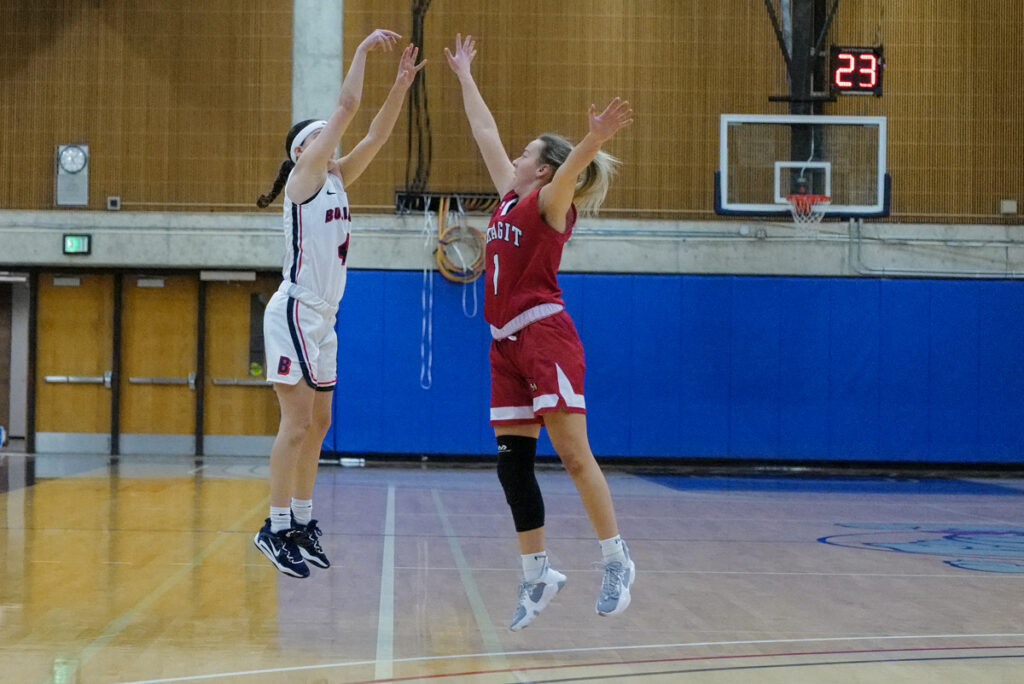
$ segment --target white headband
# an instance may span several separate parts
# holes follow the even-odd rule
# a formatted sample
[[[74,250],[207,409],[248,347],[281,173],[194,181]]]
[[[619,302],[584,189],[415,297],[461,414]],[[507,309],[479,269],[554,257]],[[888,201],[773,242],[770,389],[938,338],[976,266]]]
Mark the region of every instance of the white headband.
[[[289,153],[289,157],[292,162],[296,164],[295,147],[302,147],[310,134],[323,128],[328,124],[323,120],[318,120],[310,123],[303,128],[299,132],[294,138],[290,146]]]

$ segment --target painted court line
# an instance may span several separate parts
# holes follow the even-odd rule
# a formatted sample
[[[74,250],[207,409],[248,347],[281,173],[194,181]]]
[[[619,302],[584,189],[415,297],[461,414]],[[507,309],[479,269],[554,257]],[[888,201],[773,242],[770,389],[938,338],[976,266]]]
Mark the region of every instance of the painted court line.
[[[384,528],[380,594],[375,669],[375,679],[385,679],[393,676],[394,616],[395,547],[395,488],[392,484],[387,491],[385,523]]]
[[[450,522],[437,489],[432,489],[431,494],[445,535],[448,539],[451,552],[479,631],[485,648],[490,652],[498,653],[502,650],[503,646],[494,629],[492,622],[470,568],[463,553],[459,539]],[[502,657],[498,655],[502,667],[508,667]]]
[[[742,640],[629,645],[475,653],[438,656],[426,656],[394,659],[392,663],[439,662],[475,658],[506,658],[512,656],[521,656],[555,654],[589,653],[611,651],[623,651],[724,646],[800,644],[870,641],[884,641],[926,639],[959,639],[1024,638],[1024,633],[993,633],[989,634],[948,634],[855,636],[790,639]],[[374,660],[357,661],[239,671],[156,679],[126,681],[118,684],[163,684],[173,682],[199,681],[256,675],[263,675],[326,669],[338,669],[376,664]],[[965,650],[978,647],[964,646]]]
[[[751,576],[852,577],[928,578],[944,579],[960,581],[964,575],[951,573],[893,573],[871,572],[820,572],[788,571],[732,571],[664,569],[650,570],[644,569],[644,575],[728,575]],[[1019,575],[987,573],[970,576],[973,580],[1020,581]],[[436,565],[416,566],[396,566],[396,570],[455,570],[453,566]],[[559,566],[562,571],[568,570],[575,573],[588,572],[599,574],[602,570],[588,567],[578,568]],[[509,567],[477,567],[473,570],[478,573],[489,572],[509,572]]]
[[[915,648],[899,649],[843,650],[687,657],[659,659],[625,660],[589,663],[528,666],[506,670],[483,670],[422,675],[390,679],[385,682],[396,682],[451,679],[500,674],[516,674],[564,670],[585,670],[593,668],[621,668],[626,666],[691,663],[703,666],[656,671],[607,673],[600,675],[572,676],[555,679],[529,679],[534,684],[548,684],[646,678],[732,671],[757,671],[818,667],[832,668],[841,666],[949,661],[1024,659],[1024,654],[996,654],[945,656],[885,657],[867,659],[774,663],[760,663],[749,665],[732,664],[731,661],[758,660],[789,657],[875,655],[914,652],[935,652],[1007,649],[1023,649],[1024,645],[1012,646]],[[723,661],[730,664],[707,667],[707,663],[715,664]],[[371,684],[367,681],[353,684]]]

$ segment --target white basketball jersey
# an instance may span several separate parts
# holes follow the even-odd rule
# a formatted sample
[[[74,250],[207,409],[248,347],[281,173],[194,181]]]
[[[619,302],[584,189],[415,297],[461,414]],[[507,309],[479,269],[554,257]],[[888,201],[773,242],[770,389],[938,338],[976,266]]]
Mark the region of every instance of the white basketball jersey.
[[[301,204],[295,204],[284,193],[283,210],[285,241],[285,256],[282,274],[284,281],[293,283],[313,293],[335,307],[341,299],[345,290],[351,222],[348,199],[340,178],[329,173],[324,184],[314,197]]]

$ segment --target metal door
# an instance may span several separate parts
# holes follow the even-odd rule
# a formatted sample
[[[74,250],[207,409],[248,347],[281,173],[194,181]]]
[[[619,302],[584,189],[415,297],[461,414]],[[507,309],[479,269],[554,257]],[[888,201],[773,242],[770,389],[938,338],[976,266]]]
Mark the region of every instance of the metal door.
[[[198,276],[192,275],[133,275],[124,277],[121,319],[122,333],[121,355],[120,450],[122,454],[195,454],[197,339],[198,315]]]
[[[110,453],[113,357],[113,302],[114,276],[101,274],[73,275],[42,274],[38,279],[35,392],[36,452],[83,453]]]
[[[267,302],[280,283],[280,275],[260,276],[254,281],[213,281],[205,283],[205,369],[203,423],[203,454],[268,455],[279,423],[279,410],[273,389],[266,379],[265,359],[263,343],[263,312]]]

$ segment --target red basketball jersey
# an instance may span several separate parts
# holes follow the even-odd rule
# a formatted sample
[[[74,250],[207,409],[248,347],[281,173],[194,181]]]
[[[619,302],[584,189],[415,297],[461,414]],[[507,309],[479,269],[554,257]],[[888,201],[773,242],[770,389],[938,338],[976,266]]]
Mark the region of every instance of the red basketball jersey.
[[[566,217],[566,231],[561,233],[549,226],[541,217],[538,206],[539,188],[521,199],[513,189],[505,195],[493,212],[486,234],[486,291],[484,311],[486,322],[499,329],[520,313],[541,304],[555,304],[563,306],[562,293],[556,280],[564,245],[569,239],[577,217],[576,206],[572,205]]]

